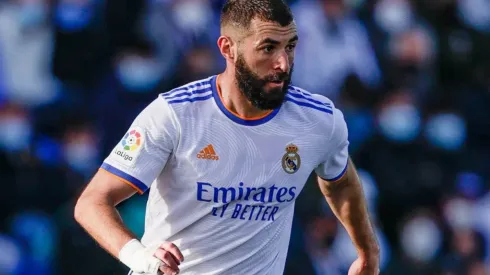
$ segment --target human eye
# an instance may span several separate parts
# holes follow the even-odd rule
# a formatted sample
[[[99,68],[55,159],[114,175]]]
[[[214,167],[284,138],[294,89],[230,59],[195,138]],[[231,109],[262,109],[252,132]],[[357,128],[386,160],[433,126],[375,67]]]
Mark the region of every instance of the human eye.
[[[286,50],[289,52],[291,52],[295,49],[296,45],[297,44],[291,44],[287,46],[286,45]]]
[[[263,52],[267,53],[271,53],[274,49],[275,48],[271,45],[269,45],[262,48]]]

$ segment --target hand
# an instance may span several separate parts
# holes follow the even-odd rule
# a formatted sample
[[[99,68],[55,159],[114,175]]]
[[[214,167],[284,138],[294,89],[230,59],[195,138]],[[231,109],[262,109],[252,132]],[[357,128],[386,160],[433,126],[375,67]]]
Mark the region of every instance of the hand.
[[[182,254],[178,247],[172,243],[168,242],[163,242],[157,249],[154,253],[153,256],[160,260],[162,263],[159,269],[163,274],[167,275],[171,275],[178,274],[180,271],[178,267],[184,259]]]
[[[180,271],[178,267],[183,260],[183,256],[179,249],[173,244],[168,242],[164,242],[159,245],[147,247],[140,243],[137,239],[133,239],[123,246],[123,247],[119,253],[119,259],[135,273],[141,273],[151,275],[157,275],[162,274],[169,275],[178,274]]]
[[[349,270],[348,275],[377,275],[380,273],[379,266],[379,257],[376,256],[369,259],[368,258],[360,257],[352,264]]]

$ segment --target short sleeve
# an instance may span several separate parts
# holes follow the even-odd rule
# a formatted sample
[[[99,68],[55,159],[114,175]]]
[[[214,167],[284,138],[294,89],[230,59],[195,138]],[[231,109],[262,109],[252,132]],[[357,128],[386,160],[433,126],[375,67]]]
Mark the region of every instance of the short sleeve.
[[[347,126],[342,113],[339,109],[334,108],[333,114],[334,118],[332,133],[328,147],[328,152],[324,160],[315,170],[316,174],[323,179],[329,181],[335,181],[343,177],[346,171],[349,157],[348,146],[349,148],[348,133]]]
[[[177,144],[179,132],[177,120],[173,111],[166,101],[162,97],[158,97],[143,110],[136,118],[128,130],[103,163],[101,168],[117,177],[133,187],[141,194],[148,190],[153,182],[160,174]]]

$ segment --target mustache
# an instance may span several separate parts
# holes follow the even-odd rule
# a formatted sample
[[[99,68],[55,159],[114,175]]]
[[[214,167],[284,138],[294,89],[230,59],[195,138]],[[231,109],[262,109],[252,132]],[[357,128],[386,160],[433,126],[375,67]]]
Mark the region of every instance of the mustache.
[[[279,73],[272,75],[267,76],[267,77],[263,80],[267,82],[278,81],[288,81],[290,78],[290,74],[286,72],[281,72],[283,73]]]

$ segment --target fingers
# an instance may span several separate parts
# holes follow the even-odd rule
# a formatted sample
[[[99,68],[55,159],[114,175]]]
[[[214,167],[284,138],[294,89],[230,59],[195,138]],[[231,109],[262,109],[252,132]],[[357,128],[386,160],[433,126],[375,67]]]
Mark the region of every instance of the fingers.
[[[184,261],[184,258],[181,252],[177,246],[172,243],[168,242],[165,242],[159,247],[165,250],[170,252],[176,260],[178,260],[180,265],[180,262]]]
[[[153,255],[164,263],[164,264],[160,266],[160,269],[165,275],[170,274],[178,274],[180,270],[178,266],[184,259],[183,255],[177,246],[172,243],[168,242],[163,242]]]
[[[178,274],[180,270],[179,270],[178,266],[180,263],[178,260],[174,259],[174,258],[170,252],[165,250],[161,248],[159,248],[154,254],[154,256],[160,260],[165,264],[160,267],[160,270],[166,274]]]
[[[151,257],[148,261],[148,269],[147,267],[148,274],[159,274],[161,264],[162,264],[161,260],[155,257]]]

